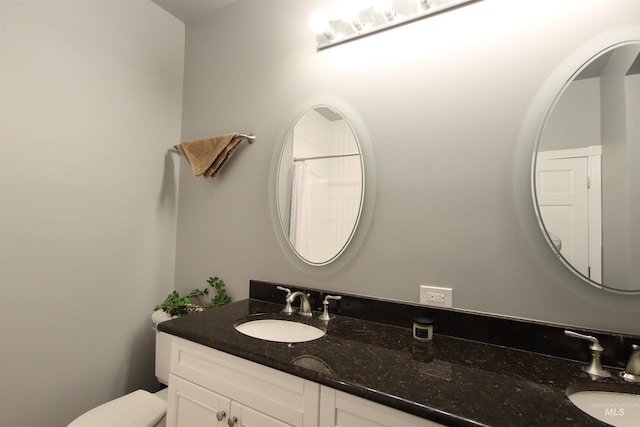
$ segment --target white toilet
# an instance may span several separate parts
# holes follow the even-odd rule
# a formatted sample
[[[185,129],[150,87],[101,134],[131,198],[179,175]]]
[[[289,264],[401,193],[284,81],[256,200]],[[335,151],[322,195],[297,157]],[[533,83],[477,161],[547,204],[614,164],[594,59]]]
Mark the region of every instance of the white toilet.
[[[67,427],[160,427],[165,425],[165,418],[167,406],[167,387],[156,393],[151,393],[144,390],[138,390],[103,404],[81,415],[70,423]],[[169,374],[171,347],[171,335],[156,331],[155,366],[156,377],[162,384],[167,385]],[[152,316],[155,326],[162,321],[170,319],[164,312],[155,312]]]

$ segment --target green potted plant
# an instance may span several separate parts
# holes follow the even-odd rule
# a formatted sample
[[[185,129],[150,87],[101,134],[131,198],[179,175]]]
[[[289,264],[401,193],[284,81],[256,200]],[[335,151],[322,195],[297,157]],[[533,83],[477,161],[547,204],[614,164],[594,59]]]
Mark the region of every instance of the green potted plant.
[[[201,290],[195,289],[185,296],[181,296],[179,292],[175,291],[171,292],[162,303],[154,307],[154,312],[161,311],[167,314],[165,317],[173,318],[183,316],[193,312],[200,311],[228,303],[232,300],[226,293],[224,281],[217,277],[209,277],[206,282],[215,290],[215,295],[207,302],[203,302],[202,298],[210,293],[207,287]]]

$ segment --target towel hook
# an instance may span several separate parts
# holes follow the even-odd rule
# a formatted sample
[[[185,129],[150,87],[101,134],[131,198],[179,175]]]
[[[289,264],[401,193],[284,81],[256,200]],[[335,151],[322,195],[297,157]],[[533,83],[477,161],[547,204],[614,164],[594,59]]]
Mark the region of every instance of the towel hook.
[[[244,137],[242,138],[246,139],[249,144],[253,144],[255,142],[256,136],[255,134],[239,134],[239,136]]]

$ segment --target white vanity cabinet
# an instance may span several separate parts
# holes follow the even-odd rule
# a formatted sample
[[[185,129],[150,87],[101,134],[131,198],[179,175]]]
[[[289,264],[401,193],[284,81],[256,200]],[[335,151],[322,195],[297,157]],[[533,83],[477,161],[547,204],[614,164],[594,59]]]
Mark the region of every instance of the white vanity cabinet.
[[[318,427],[318,406],[320,385],[229,354],[173,336],[169,383],[167,427],[179,426],[186,427],[212,426],[277,427],[292,426],[301,427]]]
[[[387,427],[392,426],[415,427],[429,427],[442,426],[440,424],[362,398],[327,387],[321,386],[319,427]]]
[[[355,396],[256,363],[174,336],[171,351],[167,420],[167,427],[232,426],[255,427],[381,427],[394,426],[421,427],[440,426],[437,423]]]

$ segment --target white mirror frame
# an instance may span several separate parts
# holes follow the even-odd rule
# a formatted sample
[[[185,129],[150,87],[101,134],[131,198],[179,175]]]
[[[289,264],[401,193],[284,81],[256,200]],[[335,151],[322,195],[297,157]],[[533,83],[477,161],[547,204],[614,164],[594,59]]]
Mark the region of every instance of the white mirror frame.
[[[551,249],[563,264],[578,277],[587,283],[599,289],[605,289],[612,292],[627,294],[640,294],[640,289],[628,290],[624,290],[592,279],[585,273],[581,271],[570,261],[564,256],[556,245],[545,223],[538,199],[536,181],[537,183],[536,175],[537,165],[540,158],[540,145],[543,141],[543,134],[558,104],[569,87],[582,72],[596,60],[607,53],[622,47],[630,45],[636,45],[640,44],[640,40],[626,40],[608,47],[598,52],[586,61],[582,66],[577,69],[556,96],[550,105],[542,123],[538,134],[537,141],[532,160],[531,179],[534,207],[539,226]],[[601,201],[597,199],[595,209],[598,213],[601,209],[600,205]],[[593,244],[601,246],[602,244],[601,239],[594,242],[589,241],[589,245]],[[595,152],[593,157],[597,157],[599,165],[599,156],[601,153]]]
[[[356,133],[348,119],[333,105],[320,104],[313,107],[301,114],[290,129],[285,142],[282,146],[277,177],[276,199],[278,200],[278,208],[281,227],[286,236],[289,231],[287,240],[291,248],[303,262],[316,266],[321,266],[329,264],[337,259],[349,245],[357,229],[362,210],[366,186],[366,176],[363,163],[362,150]],[[312,117],[309,115],[322,109],[327,109],[339,115],[351,133],[356,150],[350,149],[349,154],[345,153],[341,155],[357,155],[359,165],[360,185],[359,197],[352,227],[348,235],[344,241],[336,242],[341,246],[336,250],[331,252],[330,256],[319,257],[315,254],[310,253],[304,254],[303,248],[293,242],[296,238],[292,236],[291,225],[294,216],[293,212],[285,212],[288,208],[293,209],[292,205],[283,206],[283,201],[291,201],[295,198],[291,195],[294,191],[293,184],[283,189],[283,183],[290,182],[287,177],[290,173],[294,163],[301,160],[304,162],[308,159],[297,159],[291,156],[291,152],[295,152],[296,141],[294,131],[305,117]],[[320,153],[319,157],[312,157],[313,160],[327,158]]]
[[[574,294],[589,301],[595,305],[603,306],[609,309],[631,312],[640,312],[640,295],[616,292],[599,286],[585,286],[586,282],[569,270],[550,248],[546,236],[541,232],[533,201],[532,168],[535,157],[535,148],[541,135],[552,102],[578,69],[597,53],[605,50],[614,45],[624,42],[640,41],[640,26],[634,25],[610,30],[582,44],[557,67],[553,71],[541,86],[531,103],[523,121],[514,152],[514,164],[512,186],[516,211],[521,229],[534,257],[538,259],[540,269],[545,271],[554,281],[568,288]]]

